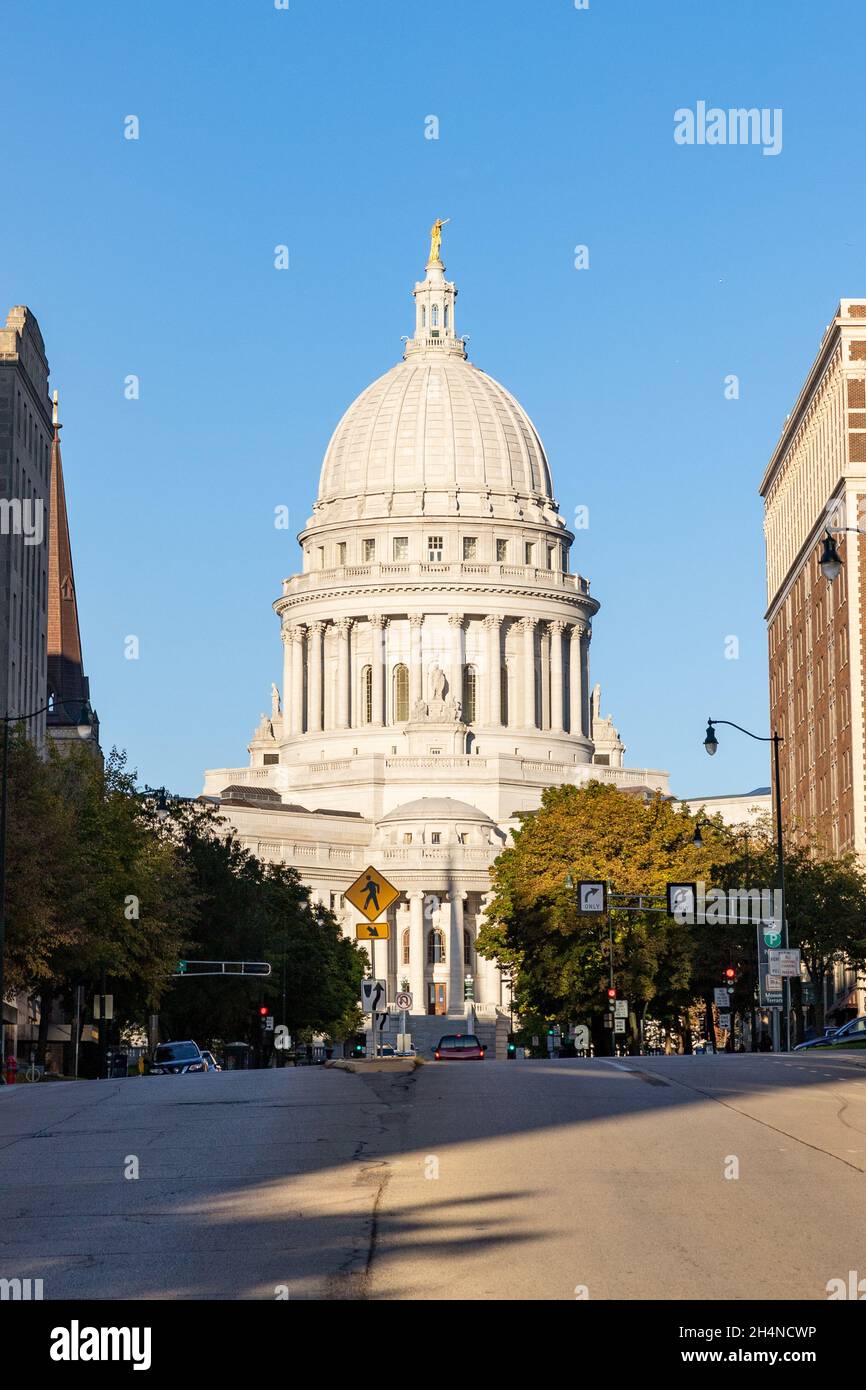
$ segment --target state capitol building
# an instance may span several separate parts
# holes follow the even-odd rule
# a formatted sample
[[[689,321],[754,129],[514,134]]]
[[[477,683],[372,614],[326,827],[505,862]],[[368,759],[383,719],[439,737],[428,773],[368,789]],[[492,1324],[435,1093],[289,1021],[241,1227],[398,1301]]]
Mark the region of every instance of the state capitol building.
[[[464,976],[472,975],[479,1016],[491,1016],[507,999],[498,968],[473,949],[489,894],[489,869],[523,813],[538,807],[544,787],[596,779],[636,790],[668,792],[666,772],[623,768],[624,746],[589,682],[592,621],[599,607],[587,579],[570,569],[571,534],[555,501],[549,462],[535,426],[513,395],[470,362],[456,323],[457,286],[445,278],[436,223],[425,278],[414,286],[415,327],[400,361],[361,393],[341,418],[326,450],[312,515],[300,536],[302,571],[285,579],[275,603],[283,647],[283,682],[252,738],[248,766],[207,770],[204,786],[247,848],[263,859],[294,865],[317,900],[334,909],[346,934],[354,936],[357,918],[342,893],[372,863],[402,894],[388,913],[390,939],[374,943],[374,975],[387,979],[389,998],[407,982],[414,996],[413,1013],[463,1014]]]

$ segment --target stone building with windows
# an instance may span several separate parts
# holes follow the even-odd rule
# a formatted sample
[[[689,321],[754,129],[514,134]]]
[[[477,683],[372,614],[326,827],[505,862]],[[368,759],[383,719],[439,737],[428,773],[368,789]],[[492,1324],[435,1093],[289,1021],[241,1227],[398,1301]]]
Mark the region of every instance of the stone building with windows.
[[[488,902],[490,866],[523,812],[538,808],[544,787],[595,779],[667,792],[666,773],[622,767],[623,744],[590,692],[589,661],[592,621],[600,606],[569,562],[573,537],[559,512],[544,446],[529,416],[505,388],[471,363],[456,326],[456,290],[437,254],[431,254],[424,279],[414,286],[415,328],[400,362],[366,388],[340,420],[326,451],[313,513],[299,537],[303,562],[274,603],[284,648],[282,698],[277,688],[249,746],[249,767],[208,770],[203,793],[218,802],[246,845],[260,856],[294,864],[320,901],[333,906],[351,935],[357,919],[343,907],[342,891],[372,862],[402,894],[389,913],[390,939],[375,943],[374,971],[395,991],[408,981],[417,1013],[463,1013],[465,976],[471,975],[480,1012],[494,1011],[504,1000],[497,966],[476,955],[474,943]],[[605,738],[604,752],[595,762],[594,729]]]
[[[767,615],[771,724],[784,738],[779,755],[783,821],[816,833],[827,852],[866,854],[866,684],[864,680],[866,553],[861,536],[840,529],[866,527],[866,299],[842,299],[829,325],[762,478],[768,602]],[[826,1002],[829,1015],[841,1019],[866,1010],[866,981],[840,963]],[[821,541],[828,526],[840,532],[834,537],[843,563],[837,579],[831,584],[820,570]]]

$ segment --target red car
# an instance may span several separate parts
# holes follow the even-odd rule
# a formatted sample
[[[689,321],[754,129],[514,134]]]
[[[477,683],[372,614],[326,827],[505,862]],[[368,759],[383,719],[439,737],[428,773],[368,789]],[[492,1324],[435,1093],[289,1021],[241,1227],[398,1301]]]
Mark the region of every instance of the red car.
[[[471,1034],[449,1034],[442,1037],[434,1049],[434,1060],[483,1060],[485,1055],[485,1049],[480,1043],[477,1037]]]

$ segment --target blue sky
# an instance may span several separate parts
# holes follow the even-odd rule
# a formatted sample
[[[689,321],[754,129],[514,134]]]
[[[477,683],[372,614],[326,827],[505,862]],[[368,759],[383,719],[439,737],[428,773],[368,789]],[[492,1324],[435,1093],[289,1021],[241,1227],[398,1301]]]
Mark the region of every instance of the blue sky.
[[[146,5],[36,0],[9,13],[4,31],[4,211],[0,226],[0,309],[24,301],[39,317],[62,407],[65,464],[85,656],[106,745],[124,746],[143,780],[195,795],[206,766],[239,765],[283,656],[271,603],[299,560],[294,534],[309,516],[328,435],[353,396],[399,358],[433,216],[450,217],[444,250],[473,360],[517,394],[545,439],[563,515],[591,509],[572,556],[603,606],[594,624],[593,670],[635,765],[668,768],[680,796],[745,790],[770,781],[764,749],[730,730],[712,763],[700,746],[708,713],[766,732],[768,718],[760,477],[839,298],[865,293],[866,189],[858,167],[865,132],[849,66],[866,38],[866,8],[857,0],[729,0],[723,7],[678,0],[594,0],[580,12],[571,0],[373,0],[291,0],[287,11],[266,0],[149,0]],[[756,147],[675,145],[674,110],[697,104],[783,109],[783,151],[772,158]],[[290,270],[273,269],[273,247],[290,246]],[[273,528],[278,504],[290,506],[292,531]],[[139,116],[140,140],[123,139],[124,117]],[[590,269],[574,270],[575,245],[589,246]],[[140,400],[124,399],[124,378],[140,377]],[[740,399],[725,400],[726,375],[740,377]],[[127,634],[140,638],[139,660],[124,659]],[[439,140],[423,138],[428,114],[440,118]],[[738,637],[739,660],[725,659],[727,637]]]

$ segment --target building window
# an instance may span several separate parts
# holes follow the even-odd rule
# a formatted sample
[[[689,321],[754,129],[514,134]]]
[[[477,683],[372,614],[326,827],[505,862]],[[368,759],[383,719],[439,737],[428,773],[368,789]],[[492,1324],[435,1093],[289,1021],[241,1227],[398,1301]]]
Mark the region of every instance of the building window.
[[[441,832],[431,832],[431,845],[439,845],[441,842]]]
[[[462,715],[464,723],[474,723],[476,719],[477,677],[475,668],[471,665],[466,665],[463,672]]]
[[[524,560],[525,564],[530,566],[534,564],[534,544],[531,542],[524,542]]]
[[[346,542],[340,542],[337,547],[338,561],[339,566],[345,566],[346,562]]]
[[[496,561],[499,563],[506,563],[508,558],[508,542],[504,539],[496,539]]]
[[[554,569],[554,562],[555,548],[553,544],[548,544],[546,548],[547,558],[547,567],[550,571]]]
[[[263,755],[263,765],[275,765],[279,764],[279,754],[269,754],[267,753]]]
[[[473,561],[477,559],[478,551],[476,537],[463,537],[463,557],[464,561]]]
[[[436,327],[438,326],[439,320],[438,305],[433,304],[431,308],[431,326]]]
[[[469,932],[464,929],[463,938],[463,961],[465,966],[471,966],[472,960],[472,956],[471,937]]]
[[[447,305],[444,308],[443,320],[444,328],[447,330],[449,326],[449,309]]]
[[[404,929],[401,939],[401,954],[402,964],[405,966],[410,964],[410,933],[409,929]]]
[[[404,832],[402,841],[404,845],[411,845],[413,837],[411,832]]]
[[[404,561],[408,560],[408,537],[403,536],[393,538],[393,561]]]
[[[361,692],[362,722],[366,724],[372,723],[372,667],[368,665],[363,668],[361,675]]]
[[[400,664],[395,667],[393,675],[393,706],[395,722],[406,722],[409,717],[409,672],[407,666]]]
[[[421,308],[421,327],[426,329],[426,306],[422,305]]]
[[[325,568],[325,546],[318,546],[318,566],[321,570]]]
[[[441,929],[435,928],[429,931],[427,942],[427,954],[428,964],[442,964],[446,962],[445,941],[444,933]]]
[[[509,673],[506,665],[502,665],[500,673],[500,720],[503,727],[508,727],[509,691]]]
[[[362,542],[362,554],[364,562],[371,562],[375,560],[375,550],[376,546],[375,539],[371,538],[365,538]]]
[[[330,892],[330,908],[332,912],[342,911],[344,906],[344,898],[342,893],[336,892]]]
[[[428,561],[431,563],[438,563],[442,562],[444,553],[443,538],[441,535],[430,535],[428,538]]]

